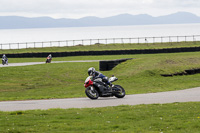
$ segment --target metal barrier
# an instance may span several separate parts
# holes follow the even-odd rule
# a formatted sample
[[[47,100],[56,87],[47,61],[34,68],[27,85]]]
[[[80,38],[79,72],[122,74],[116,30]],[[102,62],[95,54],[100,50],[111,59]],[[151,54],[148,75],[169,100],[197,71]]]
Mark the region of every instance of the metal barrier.
[[[128,38],[114,38],[96,39],[91,39],[75,40],[71,40],[55,41],[37,42],[33,42],[15,43],[8,43],[0,44],[0,48],[1,50],[6,49],[20,49],[35,48],[54,47],[65,47],[72,46],[85,45],[104,44],[114,44],[118,43],[120,44],[127,43],[132,44],[151,43],[163,43],[182,42],[187,42],[191,41],[193,42],[200,41],[200,35],[191,35],[189,36],[170,36],[152,37],[146,37]]]

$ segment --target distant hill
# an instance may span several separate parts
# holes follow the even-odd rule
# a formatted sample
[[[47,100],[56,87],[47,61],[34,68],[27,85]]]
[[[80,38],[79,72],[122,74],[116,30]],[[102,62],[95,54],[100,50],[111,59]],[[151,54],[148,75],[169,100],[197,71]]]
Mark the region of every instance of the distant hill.
[[[59,19],[55,19],[48,17],[41,17],[31,18],[15,16],[0,16],[0,29],[13,29],[34,28],[47,28],[68,27],[80,27],[101,26],[112,26],[133,25],[141,25],[162,24],[174,24],[195,23],[200,23],[200,17],[188,12],[179,12],[177,13],[176,13],[164,16],[154,17],[151,16],[146,14],[135,15],[127,14],[120,14],[120,15],[103,18],[93,17],[86,17],[78,19],[71,19],[65,18]]]

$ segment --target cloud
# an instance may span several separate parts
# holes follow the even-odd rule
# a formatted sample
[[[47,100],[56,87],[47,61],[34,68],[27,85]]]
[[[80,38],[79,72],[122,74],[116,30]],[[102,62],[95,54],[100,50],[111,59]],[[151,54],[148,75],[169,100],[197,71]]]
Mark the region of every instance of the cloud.
[[[165,14],[168,14],[179,11],[189,11],[196,14],[200,13],[200,0],[0,0],[0,15],[14,15],[30,17],[44,16],[48,16],[56,18],[63,18],[61,17],[68,18],[66,17],[74,18],[78,18],[86,16],[91,16],[104,17],[123,13],[138,14],[148,14],[152,15],[157,16]]]
[[[154,0],[154,3],[157,8],[161,7],[162,8],[168,8],[172,7],[179,8],[191,8],[189,7],[195,8],[199,8],[200,4],[200,1],[198,0],[164,0],[162,1],[158,0]]]

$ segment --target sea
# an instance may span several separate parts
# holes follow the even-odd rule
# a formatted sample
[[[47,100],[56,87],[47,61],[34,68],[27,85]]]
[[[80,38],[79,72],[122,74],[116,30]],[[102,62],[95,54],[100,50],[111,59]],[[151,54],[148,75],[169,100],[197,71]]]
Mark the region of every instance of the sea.
[[[8,46],[7,44],[22,43],[43,42],[58,41],[75,40],[96,39],[118,38],[130,38],[151,37],[173,36],[187,36],[200,35],[200,23],[196,23],[198,24],[171,24],[149,25],[143,25],[121,26],[110,26],[88,27],[76,27],[54,28],[45,28],[23,29],[0,29],[0,49],[14,48],[18,47],[13,45]]]

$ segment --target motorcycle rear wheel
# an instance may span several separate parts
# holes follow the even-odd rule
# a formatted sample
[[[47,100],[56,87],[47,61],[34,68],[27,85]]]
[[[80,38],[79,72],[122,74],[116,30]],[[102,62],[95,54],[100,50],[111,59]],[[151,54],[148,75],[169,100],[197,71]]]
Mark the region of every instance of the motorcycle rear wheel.
[[[91,99],[94,100],[94,99],[98,99],[99,95],[98,91],[95,89],[91,89],[91,87],[87,87],[85,91],[86,95]]]
[[[123,87],[119,85],[115,85],[116,88],[120,89],[120,91],[116,93],[115,92],[115,97],[119,98],[123,98],[126,94],[124,88]]]

